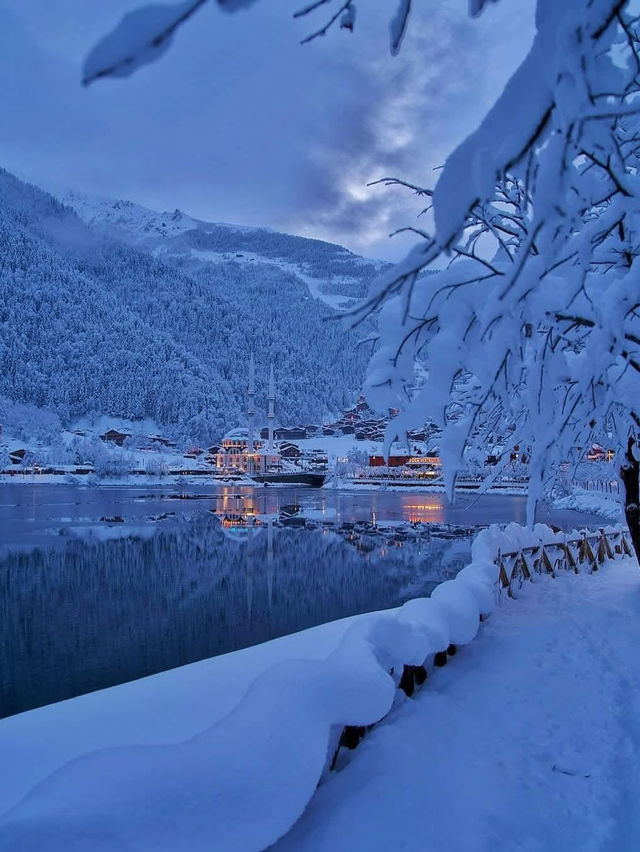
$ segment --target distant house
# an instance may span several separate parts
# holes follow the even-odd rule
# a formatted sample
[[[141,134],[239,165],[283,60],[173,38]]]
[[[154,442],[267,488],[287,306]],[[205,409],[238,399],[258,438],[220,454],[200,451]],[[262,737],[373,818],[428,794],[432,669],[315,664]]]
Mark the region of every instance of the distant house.
[[[490,466],[494,466],[498,464],[501,460],[502,456],[504,453],[504,445],[500,444],[497,444],[490,448],[487,454],[485,465]]]
[[[355,431],[354,426],[350,425],[345,425],[341,427],[342,434],[354,434]]]
[[[291,459],[299,459],[302,454],[300,448],[296,445],[292,443],[285,441],[280,444],[279,449],[279,453],[281,457]]]
[[[313,449],[307,457],[309,465],[310,467],[323,470],[328,467],[328,457],[325,451],[318,449]]]
[[[615,456],[615,451],[611,449],[606,449],[597,444],[593,444],[586,454],[586,456],[589,461],[612,461]]]
[[[23,461],[26,454],[26,450],[22,448],[15,450],[9,452],[9,456],[10,460],[13,464],[19,464]]]
[[[111,442],[116,444],[121,447],[129,436],[129,434],[121,432],[115,429],[110,429],[103,434],[99,436],[104,442]]]
[[[157,435],[151,435],[147,437],[151,442],[156,443],[168,448],[173,448],[177,446],[175,442],[161,436]]]
[[[297,426],[295,427],[279,427],[274,430],[274,436],[276,440],[283,440],[288,441],[305,439],[307,436],[306,427]]]
[[[372,467],[386,466],[391,467],[400,467],[406,465],[411,456],[403,455],[393,455],[388,457],[388,461],[384,456],[378,455],[371,455],[369,458],[369,466]]]
[[[204,451],[199,447],[195,446],[188,448],[184,454],[184,458],[190,458],[194,459],[203,454]]]

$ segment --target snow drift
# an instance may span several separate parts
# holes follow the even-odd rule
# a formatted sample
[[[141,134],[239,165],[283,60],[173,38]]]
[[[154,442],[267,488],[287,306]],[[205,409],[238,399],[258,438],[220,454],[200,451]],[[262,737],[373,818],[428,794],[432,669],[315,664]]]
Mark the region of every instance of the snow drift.
[[[559,534],[540,524],[529,530],[512,523],[505,529],[494,526],[478,534],[472,548],[472,563],[454,579],[440,584],[429,599],[414,599],[395,610],[360,617],[346,632],[336,650],[323,660],[290,659],[276,664],[257,677],[239,704],[218,723],[181,743],[110,748],[91,752],[68,763],[38,783],[23,800],[0,819],[0,850],[22,851],[112,849],[144,850],[209,849],[214,841],[226,850],[262,850],[287,832],[303,812],[329,765],[344,726],[366,726],[381,720],[392,708],[404,666],[428,664],[451,643],[464,644],[475,638],[481,619],[493,610],[502,590],[496,556],[526,547],[563,543],[585,533]],[[619,537],[622,529],[609,527],[607,532]]]

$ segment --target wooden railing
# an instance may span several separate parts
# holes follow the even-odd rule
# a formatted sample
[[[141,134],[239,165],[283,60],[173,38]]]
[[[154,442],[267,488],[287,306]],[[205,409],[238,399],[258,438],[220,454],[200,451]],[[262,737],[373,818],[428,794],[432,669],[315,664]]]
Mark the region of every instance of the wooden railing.
[[[545,574],[554,577],[561,571],[570,571],[578,574],[584,567],[590,573],[597,571],[599,566],[619,555],[632,555],[628,531],[620,528],[607,530],[602,528],[597,531],[584,531],[580,537],[525,547],[515,551],[505,552],[498,551],[494,561],[499,571],[498,585],[502,590],[506,590],[509,597],[515,598],[514,585],[521,587],[524,580],[530,580],[534,574]],[[422,665],[404,665],[400,676],[396,675],[397,687],[409,697],[428,680],[428,668],[426,659]],[[356,749],[364,735],[376,725],[362,726],[344,726],[329,768],[334,769],[341,748]],[[446,665],[449,658],[457,653],[457,646],[453,644],[433,655],[430,665],[436,668]],[[485,621],[488,615],[480,613],[480,621]]]
[[[598,571],[598,566],[617,555],[632,555],[627,530],[606,531],[601,529],[596,532],[584,532],[581,537],[538,546],[525,547],[515,552],[498,553],[495,561],[500,571],[500,581],[502,588],[507,589],[508,596],[513,597],[513,587],[516,582],[521,585],[523,580],[528,579],[535,573],[556,576],[558,571],[571,571],[578,573],[585,564],[589,572]]]

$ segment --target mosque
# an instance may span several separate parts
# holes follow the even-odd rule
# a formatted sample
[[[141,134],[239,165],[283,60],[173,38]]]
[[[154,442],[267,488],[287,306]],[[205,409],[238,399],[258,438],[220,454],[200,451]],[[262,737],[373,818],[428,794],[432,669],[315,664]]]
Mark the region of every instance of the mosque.
[[[247,412],[248,428],[237,428],[230,431],[223,437],[220,448],[216,456],[216,468],[219,472],[240,473],[248,475],[265,473],[281,468],[281,456],[274,442],[275,396],[275,383],[273,366],[271,366],[268,390],[268,438],[266,444],[255,431],[255,366],[252,354],[249,363],[249,374]]]

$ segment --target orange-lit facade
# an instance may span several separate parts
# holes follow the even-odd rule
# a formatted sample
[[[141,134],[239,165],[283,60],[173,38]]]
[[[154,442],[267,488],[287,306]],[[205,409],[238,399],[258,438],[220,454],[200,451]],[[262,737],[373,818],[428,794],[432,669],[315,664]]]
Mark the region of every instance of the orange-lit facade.
[[[369,458],[369,467],[381,467],[385,466],[392,467],[401,467],[406,466],[414,468],[441,468],[441,459],[437,456],[425,456],[391,455],[387,460],[384,456],[376,455],[371,455]]]
[[[253,440],[253,452],[249,453],[249,434],[247,429],[236,429],[225,436],[222,440],[220,448],[216,456],[216,469],[220,471],[226,471],[238,473],[261,473],[278,466],[280,459],[277,452],[270,453],[265,450],[263,442],[255,436]]]

